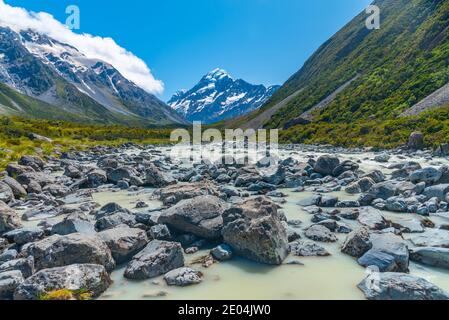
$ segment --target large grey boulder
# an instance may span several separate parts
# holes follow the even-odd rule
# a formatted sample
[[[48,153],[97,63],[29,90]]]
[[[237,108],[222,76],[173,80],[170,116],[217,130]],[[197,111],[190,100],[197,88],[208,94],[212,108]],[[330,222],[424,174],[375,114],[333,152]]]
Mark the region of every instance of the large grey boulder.
[[[180,286],[182,287],[201,283],[204,275],[200,272],[187,267],[183,267],[171,271],[164,275],[164,279],[169,286]]]
[[[370,207],[364,207],[359,210],[358,222],[372,230],[381,230],[390,227],[390,222],[382,216],[381,212],[377,209]]]
[[[12,190],[9,185],[8,185],[5,183],[0,181],[0,201],[7,203],[11,202],[14,198],[14,195]]]
[[[335,169],[340,165],[340,161],[337,157],[329,155],[325,155],[318,158],[314,166],[314,171],[321,174],[325,176],[330,175],[332,175]]]
[[[357,287],[362,290],[368,300],[449,300],[449,294],[426,280],[421,278],[403,273],[383,273],[373,272],[364,279]]]
[[[373,180],[369,177],[365,177],[349,185],[345,190],[347,193],[352,194],[363,193],[369,191],[375,184],[374,180]]]
[[[341,249],[342,252],[351,256],[358,258],[364,255],[368,251],[372,248],[372,244],[370,240],[370,236],[368,228],[363,227],[350,233],[347,237],[342,246]]]
[[[412,249],[410,253],[410,259],[413,261],[434,267],[446,269],[449,269],[449,248],[425,247],[420,247],[422,248],[417,247]]]
[[[297,256],[309,257],[314,256],[320,256],[318,257],[326,256],[330,256],[330,254],[326,249],[311,241],[297,240],[299,241],[292,242],[289,244],[291,253]]]
[[[8,232],[3,235],[9,242],[18,244],[19,245],[23,245],[27,243],[32,242],[39,240],[44,237],[44,232],[41,228],[35,227],[30,227],[26,228],[22,228],[13,230]]]
[[[16,270],[20,271],[23,276],[25,279],[29,277],[36,272],[35,271],[34,261],[33,257],[28,257],[26,258],[21,258],[12,260],[5,262],[0,265],[0,272],[3,272]]]
[[[396,183],[390,181],[386,181],[384,182],[378,183],[371,187],[370,191],[369,191],[368,195],[372,197],[373,201],[375,199],[381,199],[386,200],[398,194],[398,187]]]
[[[420,132],[413,132],[409,137],[408,145],[409,149],[416,150],[422,150],[424,147],[424,135]]]
[[[200,196],[204,196],[209,195],[218,196],[219,192],[214,184],[207,182],[198,182],[200,183],[182,184],[172,185],[159,190],[157,192],[159,195],[161,201],[166,205],[173,205],[177,203],[182,200],[194,198]]]
[[[159,223],[168,225],[180,231],[193,234],[199,237],[207,239],[219,239],[221,236],[221,230],[223,226],[223,222],[222,213],[229,207],[224,201],[217,197],[213,196],[200,196],[192,199],[183,200],[175,205],[162,212],[159,218]]]
[[[153,164],[149,164],[146,168],[145,174],[146,174],[144,182],[144,185],[148,187],[159,188],[161,188],[175,183],[176,181],[167,173],[162,171],[157,167]]]
[[[15,291],[18,286],[24,282],[24,279],[21,272],[18,270],[14,270],[12,271],[0,272],[0,299],[3,300],[9,300],[13,298],[14,291]]]
[[[142,280],[157,277],[170,271],[184,266],[184,261],[183,250],[180,243],[155,240],[153,240],[141,251],[136,255],[132,259],[127,266],[124,275],[127,279]]]
[[[39,270],[75,264],[96,264],[103,265],[108,271],[112,271],[115,267],[115,263],[112,257],[111,252],[107,245],[97,236],[81,234],[76,233],[63,236],[58,235],[54,235],[40,241],[33,243],[26,248],[26,255],[34,257],[36,270]]]
[[[119,227],[117,228],[111,229],[98,233],[98,236],[104,241],[111,251],[113,257],[116,263],[119,264],[129,261],[130,259],[147,245],[148,239],[146,234],[144,230],[139,229],[124,227]]]
[[[2,201],[0,201],[0,235],[2,235],[6,232],[19,228],[23,227],[22,226],[20,219],[17,213],[6,204]]]
[[[361,257],[359,258],[358,263],[365,267],[376,266],[380,272],[408,272],[409,268],[409,252],[407,244],[402,238],[391,233],[382,233],[378,234],[374,233],[370,235],[370,240],[372,244],[372,248]]]
[[[416,184],[422,182],[426,183],[427,184],[432,184],[436,183],[440,180],[442,176],[442,172],[439,170],[432,167],[427,167],[429,168],[425,168],[412,172],[410,176],[410,180],[411,182]]]
[[[277,265],[281,264],[288,254],[288,242],[287,233],[282,223],[275,203],[264,197],[257,197],[236,205],[230,208],[223,213],[224,226],[222,232],[225,243],[229,244],[235,253],[252,260],[263,263]]]
[[[329,229],[322,225],[313,225],[306,230],[305,232],[305,236],[310,239],[315,241],[324,242],[335,242],[338,240],[337,238]]]
[[[81,213],[73,213],[64,218],[62,221],[52,226],[51,230],[51,234],[68,235],[68,234],[77,233],[92,235],[96,233],[95,228],[93,224],[85,214]]]
[[[92,298],[96,298],[106,291],[112,281],[103,265],[91,264],[74,264],[68,266],[52,268],[43,270],[35,274],[19,285],[15,291],[14,296],[14,300],[40,300],[44,295],[54,291],[64,289],[74,292],[83,290],[90,294]]]
[[[45,187],[45,186],[54,182],[54,178],[51,176],[45,173],[41,172],[26,172],[16,177],[17,182],[18,182],[22,185],[28,186],[33,183],[37,183],[40,187]]]
[[[433,198],[437,198],[441,201],[445,201],[446,196],[449,192],[449,184],[438,184],[440,185],[436,185],[428,187],[424,190],[423,194],[429,199]]]
[[[96,230],[98,231],[102,231],[115,228],[116,227],[123,224],[132,227],[136,224],[136,219],[135,215],[124,212],[118,212],[111,215],[108,215],[101,218],[96,221],[95,226]]]
[[[39,171],[43,169],[45,165],[44,161],[40,158],[36,156],[24,155],[26,156],[22,156],[18,161],[18,164],[23,166],[27,166],[31,167],[35,170]]]
[[[22,185],[13,178],[8,176],[6,176],[0,181],[2,182],[10,187],[11,191],[12,191],[15,198],[18,199],[25,197],[27,194],[26,190],[24,189]]]
[[[410,239],[413,245],[420,247],[432,247],[449,248],[449,231],[440,229],[429,229],[425,231],[425,232],[415,236]]]

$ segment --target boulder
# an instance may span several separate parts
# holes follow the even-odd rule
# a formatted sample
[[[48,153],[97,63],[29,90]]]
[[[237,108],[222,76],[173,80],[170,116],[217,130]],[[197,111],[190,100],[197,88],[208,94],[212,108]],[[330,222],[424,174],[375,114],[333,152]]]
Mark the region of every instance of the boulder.
[[[349,185],[345,190],[347,193],[352,194],[363,193],[369,191],[375,184],[374,180],[368,177],[365,177]]]
[[[51,176],[42,172],[26,172],[16,177],[17,182],[21,184],[21,185],[28,186],[31,184],[37,184],[41,187],[45,187],[45,186],[54,182],[54,178]]]
[[[18,161],[18,164],[24,166],[28,166],[33,168],[34,170],[39,171],[43,169],[45,165],[44,161],[40,158],[36,156],[24,155],[26,156],[22,156]]]
[[[310,239],[315,241],[324,242],[335,242],[338,240],[337,238],[329,229],[322,225],[313,225],[307,229],[305,233],[305,236]]]
[[[131,180],[129,179],[136,174],[132,168],[125,167],[121,167],[108,172],[107,175],[108,181],[116,185],[119,181],[124,180]]]
[[[0,201],[7,203],[12,202],[10,201],[14,200],[14,195],[13,191],[8,184],[4,183],[5,182],[0,181]]]
[[[288,254],[288,244],[287,233],[281,221],[276,204],[267,198],[263,197],[257,197],[231,207],[223,213],[224,226],[222,232],[223,238],[226,243],[231,246],[235,253],[254,261],[269,264],[280,265]]]
[[[148,242],[148,238],[144,230],[125,227],[119,227],[112,229],[108,230],[98,233],[98,236],[104,241],[111,251],[112,256],[117,264],[121,264],[128,261],[136,254],[146,246]]]
[[[7,205],[4,202],[0,201],[0,235],[2,235],[6,232],[22,227],[20,219],[16,212]]]
[[[68,234],[77,233],[83,234],[92,235],[96,233],[95,228],[93,224],[85,214],[81,213],[73,213],[64,218],[63,221],[59,222],[52,226],[51,230],[51,234],[68,235]]]
[[[391,233],[374,234],[376,233],[370,235],[370,240],[372,244],[372,248],[361,257],[358,259],[359,264],[366,267],[374,266],[378,267],[378,270],[382,272],[408,272],[409,264],[409,251],[406,242],[401,238]]]
[[[293,242],[289,243],[291,253],[297,256],[309,257],[314,256],[330,256],[330,253],[324,248],[311,241],[306,241],[301,240]]]
[[[418,235],[411,238],[411,242],[416,246],[421,247],[432,247],[449,248],[449,231],[440,229],[428,229],[423,233]]]
[[[372,197],[373,201],[375,199],[381,199],[386,200],[398,194],[398,188],[396,184],[390,181],[386,181],[384,182],[378,183],[371,187],[368,194]]]
[[[432,167],[427,167],[429,168],[425,168],[418,170],[415,171],[410,174],[410,180],[411,182],[416,184],[422,182],[423,182],[429,185],[432,184],[436,183],[440,180],[442,176],[442,172],[439,170]]]
[[[379,210],[374,208],[368,207],[364,207],[359,210],[359,212],[358,221],[363,225],[367,227],[372,230],[381,230],[390,227],[390,222],[384,218]]]
[[[107,174],[104,170],[98,169],[94,169],[87,174],[87,179],[85,185],[86,188],[97,188],[102,185],[106,183],[107,183]]]
[[[174,206],[167,209],[162,212],[159,218],[159,223],[165,224],[178,230],[186,233],[190,233],[202,238],[209,239],[219,239],[221,236],[221,230],[223,226],[223,222],[222,213],[229,207],[226,203],[217,197],[208,195],[209,196],[199,196],[192,199],[182,200]]]
[[[409,149],[416,150],[422,150],[424,147],[424,135],[420,132],[413,132],[410,136],[409,138],[408,145],[407,145]]]
[[[26,190],[24,189],[22,185],[13,178],[6,176],[8,177],[4,177],[1,181],[2,182],[9,186],[13,194],[16,199],[20,199],[26,196],[27,194]]]
[[[229,245],[225,244],[222,244],[212,249],[210,253],[216,260],[221,261],[226,261],[232,259],[233,255],[232,249]]]
[[[24,281],[24,279],[21,272],[17,270],[12,270],[14,271],[0,272],[0,300],[10,300],[13,298],[14,292],[18,286],[22,284]]]
[[[54,235],[42,240],[33,243],[26,248],[26,255],[34,257],[36,270],[39,270],[75,264],[96,264],[103,265],[108,271],[112,271],[115,267],[115,263],[112,257],[111,252],[107,245],[97,236],[76,233],[64,236]]]
[[[180,243],[155,240],[153,240],[144,249],[134,256],[131,262],[127,266],[124,275],[126,278],[136,280],[142,280],[157,277],[170,271],[184,266],[184,260],[183,251]]]
[[[449,294],[426,280],[418,277],[402,273],[385,273],[373,272],[364,279],[358,286],[358,287],[365,295],[368,300],[449,300]]]
[[[173,184],[176,182],[171,176],[164,172],[163,172],[153,164],[149,164],[146,169],[145,174],[146,174],[144,184],[146,187],[160,188]]]
[[[319,157],[314,166],[314,171],[321,174],[325,176],[330,175],[332,175],[335,169],[340,165],[340,161],[337,157],[328,155],[324,155],[324,156]]]
[[[425,247],[419,247],[417,248],[413,248],[410,253],[410,259],[413,261],[434,267],[438,268],[449,269],[449,248]]]
[[[423,194],[428,198],[426,199],[437,198],[441,201],[445,201],[446,197],[446,196],[449,192],[449,184],[439,184],[437,185],[432,186],[425,188]]]
[[[101,218],[96,221],[95,226],[96,230],[101,231],[112,229],[118,226],[123,224],[132,227],[136,224],[136,216],[125,212],[118,212],[111,215],[108,215]]]
[[[18,255],[18,254],[17,250],[13,249],[10,249],[5,251],[1,254],[0,255],[0,264],[1,264],[8,261],[15,259]]]
[[[204,275],[200,272],[187,267],[183,267],[171,271],[165,274],[164,279],[169,286],[180,286],[182,287],[201,283]]]
[[[27,243],[36,241],[42,239],[44,235],[44,231],[40,228],[36,227],[30,227],[26,228],[22,228],[13,230],[8,232],[2,235],[11,243],[15,243],[18,245],[23,245]]]
[[[166,205],[173,205],[177,203],[182,200],[194,198],[200,196],[205,196],[209,195],[218,196],[219,194],[218,190],[213,184],[206,182],[200,182],[198,183],[186,184],[172,185],[162,189],[158,191],[161,201]]]
[[[173,238],[172,237],[171,233],[167,225],[162,224],[158,224],[158,225],[151,226],[149,230],[148,231],[148,235],[151,240],[162,240],[169,241]]]
[[[15,163],[11,163],[7,165],[6,170],[9,176],[14,178],[22,174],[31,172],[35,172],[36,171],[32,168],[28,166],[23,166]]]
[[[68,290],[75,292],[82,290],[87,292],[93,298],[99,297],[112,283],[112,281],[103,265],[87,264],[74,264],[68,266],[52,268],[43,270],[35,274],[19,285],[15,291],[14,296],[14,300],[38,300],[44,298],[46,294],[59,290]]]
[[[354,231],[349,234],[343,244],[341,248],[342,252],[351,256],[358,258],[364,255],[368,251],[372,248],[372,244],[370,240],[369,230],[366,228],[361,228]]]
[[[29,277],[36,272],[35,271],[34,261],[33,257],[28,257],[26,258],[21,258],[12,260],[5,262],[0,265],[0,272],[3,272],[16,270],[20,271],[23,276],[25,279]]]

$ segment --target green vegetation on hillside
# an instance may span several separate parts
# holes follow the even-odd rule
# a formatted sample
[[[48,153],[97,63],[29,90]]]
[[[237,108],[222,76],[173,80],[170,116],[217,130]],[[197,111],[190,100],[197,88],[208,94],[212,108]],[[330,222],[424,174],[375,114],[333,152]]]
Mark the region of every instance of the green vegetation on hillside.
[[[94,146],[101,145],[119,145],[128,142],[133,142],[143,144],[154,144],[169,143],[171,129],[153,129],[133,128],[116,125],[112,126],[92,125],[83,125],[61,121],[25,119],[21,118],[0,117],[0,169],[4,168],[9,162],[18,160],[22,155],[29,154],[54,155],[72,149],[83,149]],[[32,133],[52,139],[52,142],[38,140],[31,137]]]
[[[418,116],[412,117],[406,117],[389,120],[380,120],[362,121],[347,123],[338,122],[334,123],[319,122],[301,126],[296,126],[288,129],[280,131],[280,142],[285,143],[328,144],[346,147],[364,147],[393,148],[406,144],[411,133],[415,131],[421,131],[425,137],[425,142],[428,147],[435,147],[443,143],[449,143],[449,106],[426,112]]]
[[[340,126],[356,121],[385,120],[395,119],[401,113],[449,82],[449,0],[378,0],[374,2],[381,8],[381,30],[368,30],[364,24],[368,16],[364,11],[321,46],[296,74],[292,76],[262,109],[239,121],[248,121],[302,88],[302,91],[283,108],[278,111],[265,125],[270,128],[282,127],[290,120],[295,118],[316,105],[354,77],[359,76],[323,110],[315,115],[315,120],[321,122],[323,127],[329,127],[336,123]]]

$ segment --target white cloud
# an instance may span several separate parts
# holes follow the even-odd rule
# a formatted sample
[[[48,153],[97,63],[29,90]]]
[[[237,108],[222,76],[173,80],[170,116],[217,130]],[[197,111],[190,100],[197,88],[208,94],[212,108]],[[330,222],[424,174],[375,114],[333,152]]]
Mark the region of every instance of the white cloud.
[[[127,78],[148,92],[156,94],[162,94],[164,89],[164,85],[162,81],[155,79],[146,63],[132,53],[121,47],[111,38],[105,38],[88,34],[77,34],[68,29],[65,25],[58,21],[50,14],[43,12],[38,13],[27,11],[26,9],[12,6],[7,4],[0,0],[0,25],[7,26],[16,31],[31,29],[49,36],[61,42],[71,45],[90,58],[102,60],[112,65]],[[81,13],[81,23],[82,21],[82,11]]]

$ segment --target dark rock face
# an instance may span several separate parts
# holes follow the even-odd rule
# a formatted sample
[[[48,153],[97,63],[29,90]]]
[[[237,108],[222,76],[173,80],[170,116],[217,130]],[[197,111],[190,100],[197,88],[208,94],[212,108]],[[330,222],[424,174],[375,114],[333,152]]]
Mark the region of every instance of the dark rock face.
[[[0,235],[4,234],[6,232],[19,228],[21,228],[22,225],[19,217],[16,212],[7,205],[4,202],[0,201]]]
[[[14,271],[0,272],[0,299],[5,300],[9,300],[13,298],[14,292],[18,286],[24,282],[24,279],[22,273],[18,270],[12,270]]]
[[[201,196],[191,199],[183,200],[174,206],[162,212],[159,219],[160,223],[168,225],[180,231],[193,234],[200,237],[208,239],[219,239],[221,236],[221,230],[223,226],[223,221],[222,214],[228,206],[224,201],[214,196]]]
[[[200,182],[198,183],[186,184],[169,186],[160,190],[159,191],[159,195],[162,202],[166,205],[173,205],[177,203],[182,200],[194,198],[200,196],[205,196],[209,195],[218,196],[219,194],[217,189],[213,184],[205,182]]]
[[[87,216],[81,213],[75,213],[71,214],[64,218],[64,220],[54,225],[51,229],[51,233],[53,234],[66,235],[74,233],[79,233],[83,234],[92,235],[96,233],[94,225],[90,221]]]
[[[90,235],[78,234],[71,234],[66,236],[54,235],[40,241],[32,243],[26,250],[27,255],[34,257],[36,269],[39,270],[75,264],[96,264],[103,265],[108,271],[112,271],[115,267],[115,263],[113,259],[109,248],[99,237]]]
[[[446,269],[449,269],[449,249],[445,248],[431,247],[423,247],[419,248],[414,248],[411,250],[410,257],[411,260],[420,263],[434,267]]]
[[[229,244],[235,253],[252,260],[263,263],[277,265],[281,264],[288,254],[288,241],[286,231],[282,224],[275,204],[267,198],[261,197],[248,200],[227,210],[223,213],[224,225],[222,233],[225,243]]]
[[[325,176],[330,175],[332,175],[335,169],[340,165],[340,161],[337,157],[328,155],[319,157],[314,166],[314,171],[321,174]]]
[[[370,238],[369,232],[367,228],[361,228],[354,231],[349,234],[346,239],[342,246],[341,251],[346,254],[350,255],[350,256],[358,258],[364,255],[368,251],[372,248],[372,244]]]
[[[413,132],[410,136],[409,138],[408,145],[409,148],[415,150],[422,150],[424,147],[424,135],[420,132]]]
[[[143,250],[133,257],[132,261],[128,265],[123,276],[130,279],[140,280],[152,278],[162,275],[170,271],[184,266],[184,260],[183,251],[180,243],[155,240],[153,240]]]
[[[305,235],[308,238],[315,241],[324,242],[336,242],[337,238],[329,229],[322,225],[313,225],[306,230]]]
[[[382,273],[374,272],[361,282],[358,286],[359,289],[363,291],[367,299],[372,300],[449,300],[449,294],[426,280],[421,278],[406,274],[400,273]]]
[[[55,290],[66,289],[74,291],[81,290],[85,290],[92,294],[93,298],[99,297],[110,285],[112,282],[104,266],[92,264],[73,264],[73,265],[48,269],[43,270],[37,273],[19,285],[15,291],[14,296],[14,300],[38,300],[43,295]]]

